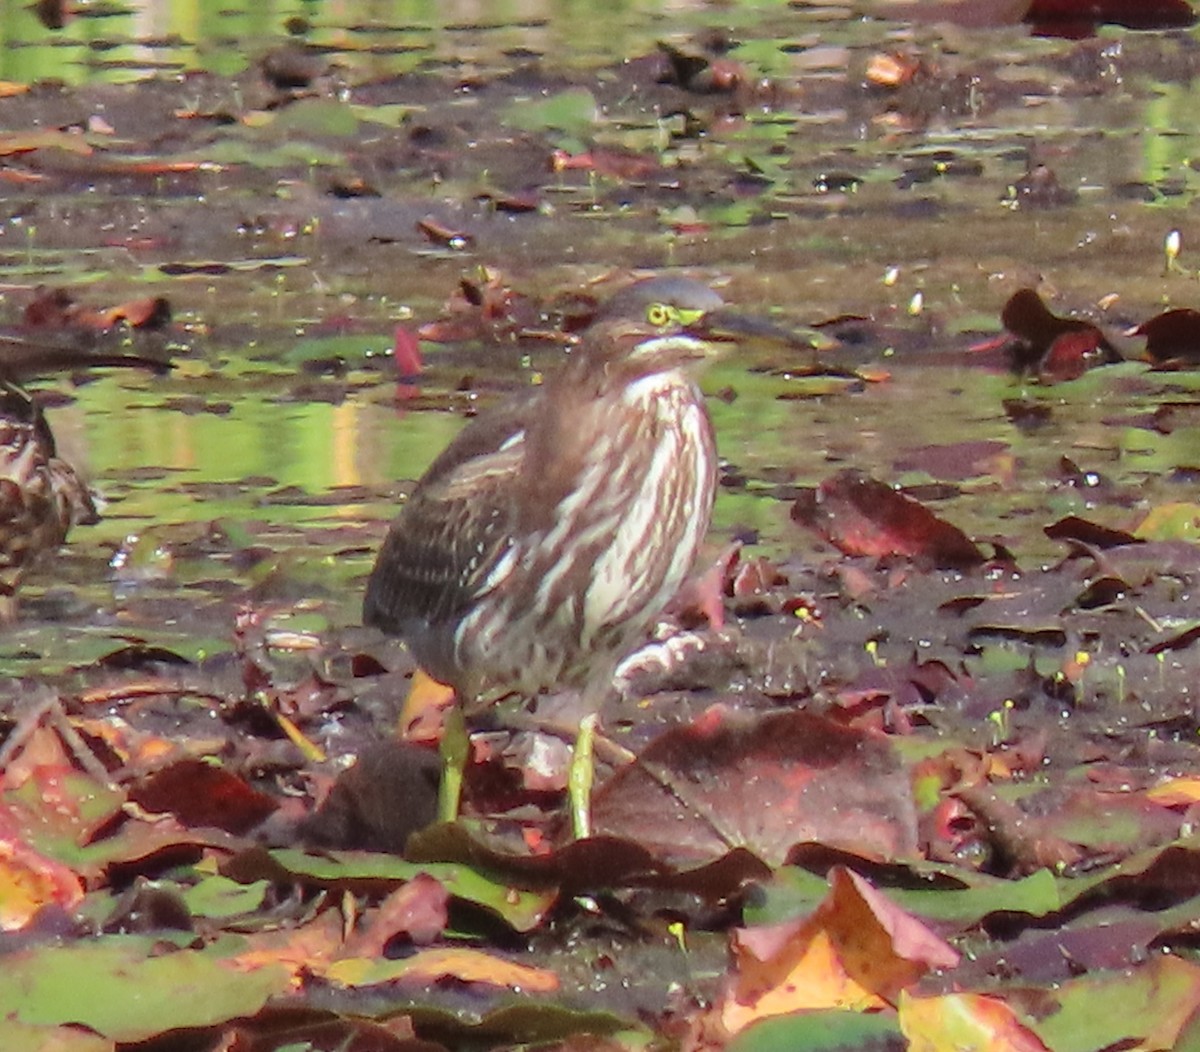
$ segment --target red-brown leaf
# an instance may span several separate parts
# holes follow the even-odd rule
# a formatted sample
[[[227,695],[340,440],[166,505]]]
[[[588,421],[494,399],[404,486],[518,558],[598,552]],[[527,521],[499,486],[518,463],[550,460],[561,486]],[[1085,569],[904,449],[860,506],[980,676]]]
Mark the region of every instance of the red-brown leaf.
[[[789,712],[758,719],[734,718],[716,708],[689,726],[666,733],[650,745],[633,764],[621,769],[594,797],[592,813],[596,833],[626,836],[645,846],[657,859],[675,865],[717,859],[736,847],[745,847],[772,865],[781,862],[795,843],[815,841],[874,857],[899,857],[916,849],[916,822],[908,776],[886,739],[807,712]]]
[[[1134,329],[1132,334],[1146,337],[1146,354],[1152,361],[1159,363],[1170,360],[1178,360],[1192,362],[1200,361],[1200,311],[1188,308],[1179,308],[1160,313]]]
[[[235,834],[243,834],[256,826],[278,807],[274,799],[250,787],[244,780],[228,771],[197,760],[188,759],[174,764],[153,774],[130,790],[129,797],[149,812],[173,812],[185,825],[216,827]]]
[[[847,555],[902,556],[930,563],[935,567],[961,569],[979,565],[985,561],[983,554],[960,529],[935,515],[921,504],[857,470],[847,469],[824,481],[818,489],[798,498],[792,508],[791,516],[794,521],[816,531]]]

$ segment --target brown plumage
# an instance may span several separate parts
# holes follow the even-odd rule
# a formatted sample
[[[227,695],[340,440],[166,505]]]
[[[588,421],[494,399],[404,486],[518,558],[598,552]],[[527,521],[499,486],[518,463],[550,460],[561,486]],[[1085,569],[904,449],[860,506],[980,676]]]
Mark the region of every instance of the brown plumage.
[[[474,419],[431,465],[394,520],[367,585],[363,621],[405,639],[417,661],[431,676],[452,685],[464,703],[482,703],[513,692],[528,696],[555,686],[606,685],[616,662],[637,643],[691,570],[709,524],[715,489],[716,459],[711,422],[688,368],[705,357],[711,345],[682,334],[662,336],[645,322],[604,321],[548,382]]]
[[[24,570],[42,553],[59,548],[73,525],[98,521],[98,515],[90,492],[71,466],[57,456],[53,435],[39,406],[25,390],[10,382],[0,382],[0,617],[10,620],[15,613],[15,596]]]
[[[0,622],[11,621],[16,617],[16,596],[24,573],[39,557],[60,547],[74,525],[95,523],[99,518],[92,493],[70,464],[58,457],[53,434],[40,407],[20,382],[29,377],[78,369],[106,367],[137,367],[163,373],[171,368],[170,362],[120,351],[109,352],[79,343],[57,343],[0,329]]]

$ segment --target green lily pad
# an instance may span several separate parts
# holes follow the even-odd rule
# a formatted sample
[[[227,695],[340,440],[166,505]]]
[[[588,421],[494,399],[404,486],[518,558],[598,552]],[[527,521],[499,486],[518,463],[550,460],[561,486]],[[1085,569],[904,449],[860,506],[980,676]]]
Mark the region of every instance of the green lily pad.
[[[49,1027],[24,1024],[10,1019],[0,1024],[0,1039],[6,1052],[112,1052],[113,1043],[105,1037],[74,1027],[67,1026]]]
[[[599,119],[599,109],[594,95],[588,89],[572,88],[538,101],[525,101],[514,104],[505,115],[505,120],[516,127],[531,131],[555,130],[571,135],[586,136]]]
[[[791,1014],[764,1019],[739,1033],[727,1047],[730,1052],[783,1052],[798,1049],[814,1052],[825,1050],[889,1047],[902,1039],[895,1017],[832,1010]]]
[[[1087,977],[1064,984],[1055,993],[1058,1009],[1030,1020],[1028,1024],[1048,1046],[1059,1052],[1085,1052],[1118,1044],[1148,1048],[1173,1048],[1175,1037],[1200,1003],[1200,968],[1177,958],[1168,956],[1153,959],[1149,964],[1130,973],[1110,973]]]
[[[517,931],[529,931],[538,926],[557,898],[556,890],[518,888],[491,878],[482,872],[457,863],[411,863],[389,855],[366,852],[344,851],[318,855],[287,849],[267,853],[251,852],[233,861],[225,870],[241,875],[248,870],[257,878],[270,877],[272,869],[281,870],[292,879],[351,890],[386,887],[406,882],[421,874],[427,874],[442,883],[452,896],[477,905],[497,915]]]
[[[5,956],[4,981],[0,983],[0,1017],[35,1026],[83,1025],[117,1042],[139,1042],[172,1029],[207,1026],[257,1012],[272,995],[283,993],[289,987],[290,971],[281,965],[266,965],[252,970],[235,972],[210,952],[187,949],[163,952],[161,939],[138,936],[109,936],[96,941],[63,946],[46,946]]]
[[[261,908],[271,884],[266,880],[256,881],[250,884],[240,884],[222,876],[214,875],[203,879],[193,886],[182,889],[182,897],[192,916],[218,919],[238,916]]]
[[[1134,535],[1143,540],[1179,540],[1194,541],[1200,539],[1200,504],[1192,503],[1169,503],[1152,509],[1134,530]]]
[[[1042,870],[1022,879],[1010,881],[978,875],[971,876],[972,886],[957,888],[933,887],[929,890],[889,887],[887,896],[904,910],[926,919],[970,925],[987,915],[1004,911],[1041,917],[1061,908],[1063,899],[1059,884],[1049,871]],[[828,884],[825,878],[796,867],[782,867],[771,881],[760,887],[758,899],[745,912],[745,923],[756,925],[778,923],[809,912],[828,895]],[[957,870],[954,876],[966,879],[967,873]]]
[[[285,108],[277,111],[271,124],[272,129],[291,134],[348,137],[356,135],[359,130],[359,120],[353,108],[347,104],[328,98],[300,100]]]

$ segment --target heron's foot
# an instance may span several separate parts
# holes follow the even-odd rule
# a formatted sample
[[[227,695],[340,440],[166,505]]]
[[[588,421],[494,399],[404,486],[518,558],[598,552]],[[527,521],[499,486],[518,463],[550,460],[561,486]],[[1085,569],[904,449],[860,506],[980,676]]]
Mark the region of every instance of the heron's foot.
[[[547,734],[571,743],[576,742],[584,722],[592,718],[598,724],[598,717],[594,712],[584,716],[583,720],[524,712],[508,714],[502,724],[510,729]],[[613,766],[623,766],[635,760],[635,754],[598,730],[593,730],[593,752],[595,757]]]

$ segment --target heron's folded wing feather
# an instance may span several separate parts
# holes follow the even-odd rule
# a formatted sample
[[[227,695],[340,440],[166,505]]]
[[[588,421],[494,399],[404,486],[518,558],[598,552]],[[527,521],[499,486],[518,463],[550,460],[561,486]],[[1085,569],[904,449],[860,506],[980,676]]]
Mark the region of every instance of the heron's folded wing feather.
[[[455,618],[486,586],[490,572],[512,542],[517,487],[525,456],[525,432],[520,426],[520,415],[507,406],[504,413],[475,421],[440,455],[414,490],[393,523],[368,584],[364,608],[364,622],[404,636],[414,624],[432,625]]]

